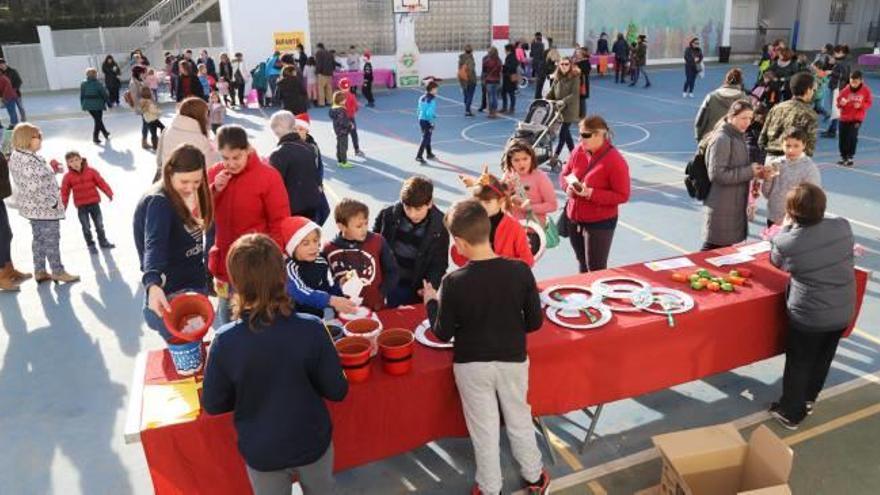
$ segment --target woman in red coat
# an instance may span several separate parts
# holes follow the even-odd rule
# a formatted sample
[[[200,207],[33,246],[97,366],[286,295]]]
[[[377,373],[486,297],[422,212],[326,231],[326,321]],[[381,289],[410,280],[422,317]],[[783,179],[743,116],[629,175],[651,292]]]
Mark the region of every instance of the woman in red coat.
[[[587,116],[579,123],[580,142],[575,148],[560,175],[561,186],[569,197],[565,209],[571,227],[569,238],[578,260],[580,272],[584,272],[605,269],[618,217],[618,205],[628,202],[630,194],[630,178],[627,162],[610,141],[610,130],[607,123],[601,116]]]
[[[491,225],[490,236],[490,243],[496,255],[507,258],[518,259],[532,267],[535,262],[525,230],[515,218],[504,211],[510,196],[507,186],[497,178],[485,171],[479,178],[462,178],[472,193],[474,198],[478,199],[486,210],[489,216]],[[468,260],[452,246],[451,251],[452,261],[459,266],[463,266]]]

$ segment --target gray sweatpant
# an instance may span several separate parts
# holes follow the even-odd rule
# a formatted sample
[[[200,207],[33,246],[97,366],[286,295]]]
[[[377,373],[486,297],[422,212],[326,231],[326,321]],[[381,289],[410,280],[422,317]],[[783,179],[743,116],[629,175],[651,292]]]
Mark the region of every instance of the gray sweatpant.
[[[60,220],[30,220],[32,231],[32,249],[34,268],[35,271],[44,271],[47,259],[52,273],[60,273],[64,271],[64,267],[61,261],[60,254]]]
[[[483,493],[500,493],[503,481],[500,463],[500,424],[499,405],[503,416],[513,455],[520,467],[521,476],[528,481],[539,480],[543,468],[541,454],[537,444],[532,422],[531,409],[527,401],[529,360],[521,363],[503,362],[487,362],[455,363],[453,369],[476,459],[476,482]]]
[[[292,481],[294,477],[298,478],[304,495],[317,494],[321,495],[335,493],[335,483],[332,475],[333,461],[333,448],[331,444],[321,458],[313,463],[308,465],[267,472],[258,471],[246,465],[247,471],[254,495],[290,495],[292,490]]]

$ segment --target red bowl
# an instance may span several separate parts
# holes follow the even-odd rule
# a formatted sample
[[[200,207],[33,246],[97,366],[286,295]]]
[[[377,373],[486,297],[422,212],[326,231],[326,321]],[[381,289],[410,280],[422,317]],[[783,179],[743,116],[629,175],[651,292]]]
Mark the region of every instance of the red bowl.
[[[379,334],[377,341],[383,361],[383,369],[388,373],[392,375],[401,375],[409,373],[412,368],[412,359],[414,348],[414,337],[413,333],[405,329],[387,329]]]
[[[165,312],[163,319],[165,326],[172,335],[181,342],[192,342],[201,340],[211,327],[215,316],[214,309],[208,297],[196,292],[186,292],[176,296],[170,301],[171,311]],[[194,332],[183,332],[189,319],[198,316],[204,320],[204,324]]]
[[[356,383],[365,381],[369,378],[372,343],[367,338],[354,336],[355,337],[345,337],[336,342],[335,345],[345,374],[349,382]]]

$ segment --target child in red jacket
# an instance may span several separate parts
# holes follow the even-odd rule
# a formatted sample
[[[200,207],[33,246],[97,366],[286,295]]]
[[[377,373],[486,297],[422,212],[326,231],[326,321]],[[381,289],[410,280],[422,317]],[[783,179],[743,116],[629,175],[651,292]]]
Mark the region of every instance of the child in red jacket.
[[[477,178],[461,178],[464,183],[470,190],[474,198],[478,199],[486,210],[491,222],[490,237],[490,243],[495,253],[501,257],[521,260],[531,268],[535,263],[534,256],[525,230],[519,222],[506,211],[510,206],[510,192],[509,187],[484,169],[483,174]],[[456,265],[463,266],[469,260],[453,246],[451,250],[451,258]]]
[[[340,90],[346,93],[346,98],[344,108],[351,122],[351,128],[349,132],[356,155],[363,158],[366,154],[359,148],[359,138],[357,132],[356,115],[359,110],[359,105],[356,94],[351,86],[350,81],[346,78],[341,78],[338,84]]]
[[[90,219],[94,224],[99,246],[104,249],[111,249],[116,246],[108,241],[105,234],[100,206],[99,188],[112,202],[113,194],[112,190],[96,169],[90,167],[85,159],[76,151],[70,151],[65,156],[68,171],[63,178],[61,188],[61,195],[63,204],[66,209],[72,191],[74,203],[78,211],[78,217],[81,224],[83,235],[91,253],[96,255],[97,251],[91,231]]]
[[[864,83],[861,71],[856,70],[851,73],[849,84],[838,94],[837,103],[840,110],[839,126],[840,130],[839,137],[839,149],[841,158],[837,163],[844,166],[852,167],[854,163],[853,159],[857,148],[859,130],[868,109],[872,104],[872,94],[868,86]]]

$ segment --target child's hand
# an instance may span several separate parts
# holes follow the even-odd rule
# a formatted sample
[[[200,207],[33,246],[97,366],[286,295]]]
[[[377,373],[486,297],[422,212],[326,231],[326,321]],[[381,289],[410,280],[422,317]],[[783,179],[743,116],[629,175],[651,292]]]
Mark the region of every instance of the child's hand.
[[[436,291],[433,287],[431,283],[426,280],[423,280],[422,295],[424,305],[425,304],[432,300],[438,300],[438,295]]]
[[[357,311],[357,306],[351,300],[346,297],[335,296],[331,296],[329,305],[338,313],[351,314]]]

